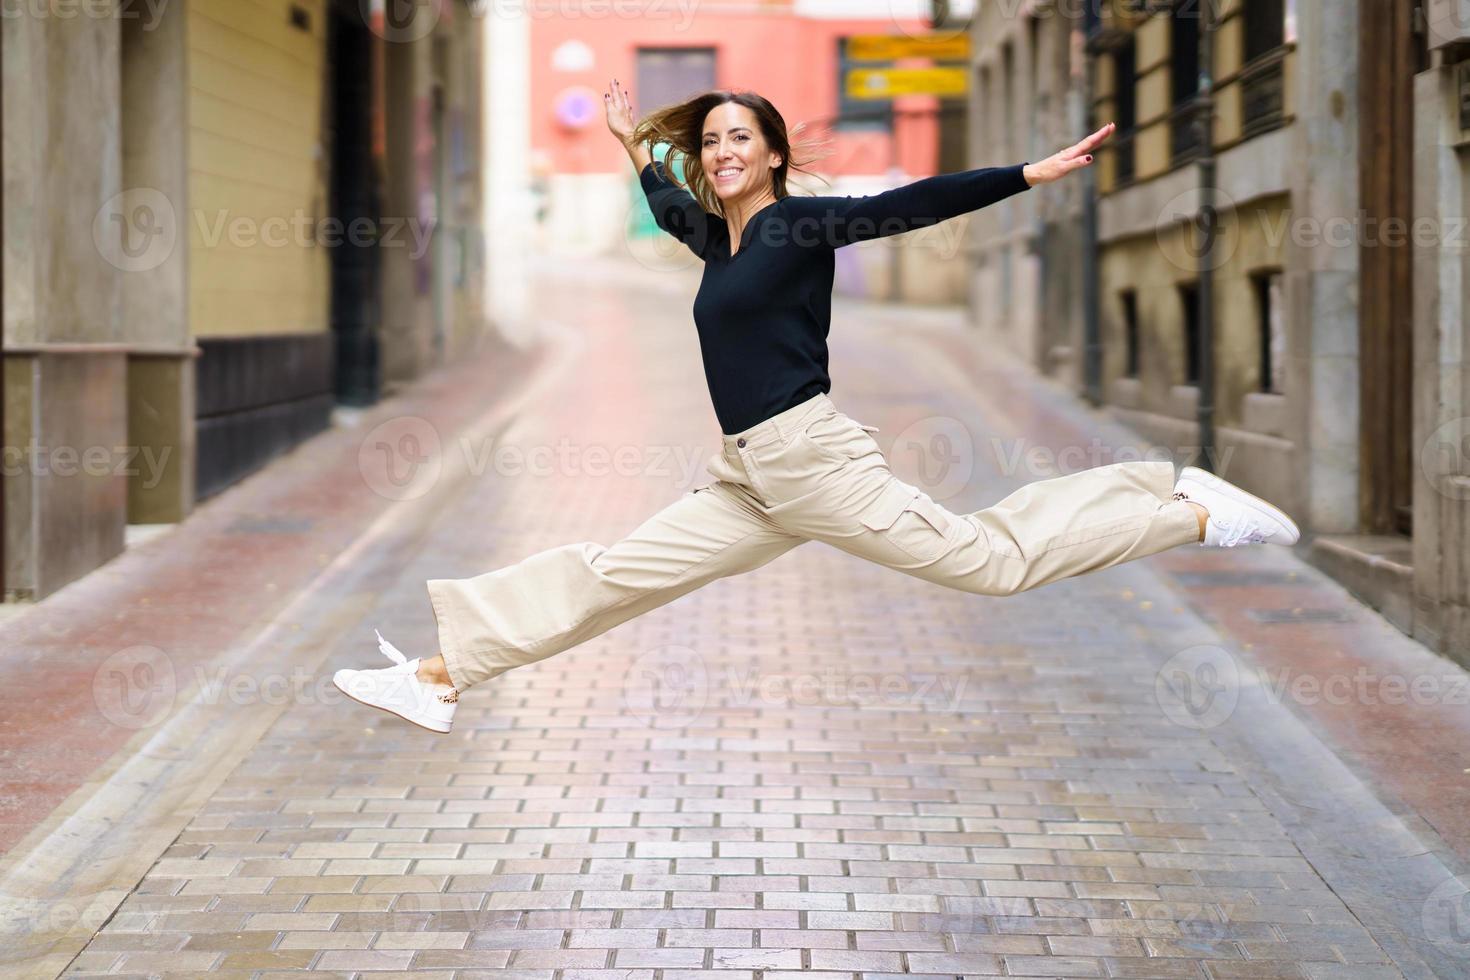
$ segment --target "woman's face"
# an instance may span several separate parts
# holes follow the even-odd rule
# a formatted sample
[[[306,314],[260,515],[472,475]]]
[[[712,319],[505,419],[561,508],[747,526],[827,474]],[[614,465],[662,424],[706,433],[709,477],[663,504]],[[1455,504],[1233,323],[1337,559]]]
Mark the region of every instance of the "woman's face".
[[[727,102],[717,106],[707,114],[701,139],[701,160],[706,177],[717,196],[725,202],[761,195],[772,188],[772,171],[782,163],[780,154],[770,149],[763,136],[753,110],[737,103]]]

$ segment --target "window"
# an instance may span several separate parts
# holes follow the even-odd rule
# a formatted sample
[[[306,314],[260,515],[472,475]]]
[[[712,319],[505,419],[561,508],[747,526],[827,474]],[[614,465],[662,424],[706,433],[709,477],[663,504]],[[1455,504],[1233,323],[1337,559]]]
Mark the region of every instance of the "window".
[[[1284,45],[1285,23],[1284,0],[1245,0],[1243,12],[1244,18],[1245,47],[1244,58],[1247,63]]]
[[[1283,47],[1286,35],[1286,13],[1283,0],[1246,0],[1242,12],[1244,40],[1244,64],[1241,71],[1242,125],[1243,135],[1249,137],[1279,126],[1283,121]]]
[[[837,40],[838,48],[838,115],[832,125],[833,130],[854,131],[874,130],[891,133],[893,125],[892,101],[887,99],[862,99],[849,97],[847,93],[847,75],[852,68],[882,68],[882,63],[851,60],[848,55],[848,38],[840,36]]]
[[[1137,378],[1140,372],[1140,341],[1136,290],[1129,289],[1122,292],[1120,296],[1123,318],[1125,360],[1124,377]]]
[[[994,130],[994,115],[989,111],[993,96],[993,72],[987,64],[979,67],[979,84],[978,93],[980,109],[979,117],[973,133],[972,158],[978,159],[981,154],[988,153],[991,147],[991,135]]]
[[[1007,40],[1001,46],[1001,82],[1003,103],[1001,107],[1002,133],[1005,159],[1014,159],[1018,154],[1012,150],[1018,141],[1015,118],[1017,80],[1013,44]]]
[[[1114,100],[1115,106],[1114,119],[1117,129],[1113,142],[1116,161],[1115,168],[1115,182],[1121,185],[1131,181],[1134,174],[1134,130],[1136,126],[1135,89],[1136,60],[1134,38],[1130,34],[1112,53]]]
[[[1193,282],[1179,283],[1178,290],[1184,334],[1185,374],[1184,383],[1188,385],[1198,385],[1200,378],[1200,367],[1201,353],[1199,332],[1198,301],[1197,285]]]
[[[1199,0],[1183,0],[1175,4],[1171,12],[1171,102],[1175,107],[1192,100],[1198,90],[1199,78],[1199,22],[1202,12]]]
[[[1177,165],[1194,156],[1199,147],[1199,135],[1194,124],[1193,100],[1198,90],[1199,80],[1199,32],[1202,13],[1200,0],[1177,0],[1171,11],[1170,20],[1171,51],[1170,56],[1170,77],[1172,114],[1170,119],[1171,159]]]
[[[1260,349],[1259,380],[1260,391],[1279,394],[1284,392],[1285,372],[1285,331],[1282,304],[1282,273],[1278,270],[1263,270],[1252,275],[1252,285],[1255,293]]]

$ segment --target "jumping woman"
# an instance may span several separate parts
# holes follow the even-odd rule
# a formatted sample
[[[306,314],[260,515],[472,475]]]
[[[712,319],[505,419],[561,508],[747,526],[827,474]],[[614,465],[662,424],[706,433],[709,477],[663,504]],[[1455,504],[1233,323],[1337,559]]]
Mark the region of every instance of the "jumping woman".
[[[1006,596],[1193,542],[1213,546],[1297,542],[1299,529],[1282,511],[1203,469],[1161,461],[1119,462],[1031,483],[985,509],[957,515],[892,473],[870,427],[841,412],[830,398],[827,345],[836,248],[920,228],[972,211],[1088,166],[1114,124],[1039,162],[932,176],[870,196],[803,196],[786,190],[793,149],[784,120],[769,101],[751,92],[713,91],[656,111],[637,125],[629,97],[615,79],[604,94],[608,127],[629,153],[657,225],[705,262],[693,309],[709,391],[723,435],[722,451],[706,465],[712,481],[685,493],[610,547],[584,542],[558,546],[473,578],[426,582],[437,624],[439,656],[409,659],[379,635],[390,668],[337,671],[333,680],[348,696],[437,732],[449,732],[460,692],[514,668],[547,658],[717,579],[757,569],[807,540],[816,540],[939,585],[985,596]],[[673,151],[685,161],[682,187],[668,176]],[[658,142],[671,146],[662,162],[650,156]]]

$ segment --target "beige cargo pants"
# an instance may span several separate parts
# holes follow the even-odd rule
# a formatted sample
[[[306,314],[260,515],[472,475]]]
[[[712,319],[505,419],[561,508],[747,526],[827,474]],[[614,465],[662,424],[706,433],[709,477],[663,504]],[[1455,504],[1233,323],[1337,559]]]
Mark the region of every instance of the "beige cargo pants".
[[[828,395],[820,394],[741,433],[723,437],[723,452],[705,467],[715,480],[684,494],[611,546],[584,541],[547,549],[508,566],[467,579],[427,581],[447,672],[460,691],[519,666],[550,657],[717,579],[756,569],[810,539],[822,542],[939,585],[987,596],[1007,595],[1198,541],[1198,520],[1189,504],[1171,499],[1175,475],[1170,461],[1120,462],[1031,483],[984,510],[956,515],[892,473],[872,433],[878,431],[839,412]]]

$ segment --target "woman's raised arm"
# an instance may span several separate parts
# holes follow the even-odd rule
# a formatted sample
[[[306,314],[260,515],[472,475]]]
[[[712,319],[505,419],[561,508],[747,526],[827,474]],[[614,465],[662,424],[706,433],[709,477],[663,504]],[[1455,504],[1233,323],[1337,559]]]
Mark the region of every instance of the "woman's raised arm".
[[[614,78],[604,96],[609,129],[624,147],[639,174],[639,179],[655,221],[660,228],[685,244],[698,256],[703,258],[711,236],[710,216],[689,192],[668,179],[661,164],[654,161],[646,143],[632,141],[635,119],[631,100]]]

